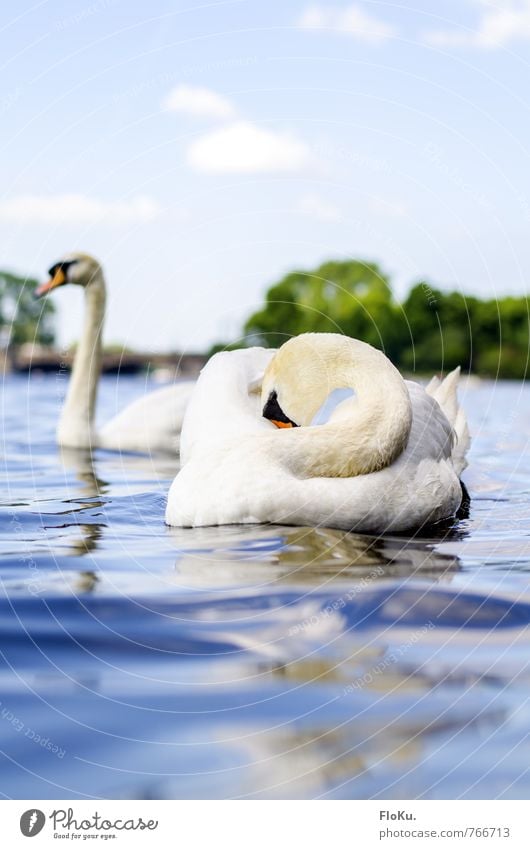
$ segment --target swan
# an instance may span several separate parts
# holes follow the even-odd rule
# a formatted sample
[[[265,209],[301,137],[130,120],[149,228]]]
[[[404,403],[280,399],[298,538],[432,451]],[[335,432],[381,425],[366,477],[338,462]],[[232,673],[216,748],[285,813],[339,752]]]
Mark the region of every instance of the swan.
[[[405,379],[382,352],[363,342],[337,334],[311,333],[289,339],[277,352],[260,348],[218,353],[207,363],[198,380],[184,418],[181,443],[181,469],[169,489],[166,511],[166,524],[185,527],[242,523],[264,523],[323,526],[373,533],[408,531],[454,516],[464,498],[460,475],[466,465],[465,456],[470,442],[465,414],[457,401],[458,368],[442,381],[435,377],[426,388]],[[349,397],[340,401],[323,424],[314,425],[327,398],[337,390],[349,390]]]
[[[193,383],[187,382],[158,389],[134,401],[97,431],[94,422],[98,383],[101,370],[102,333],[105,314],[106,286],[103,271],[99,262],[88,254],[74,252],[66,255],[49,269],[50,279],[36,289],[34,297],[39,298],[59,287],[68,284],[76,284],[84,287],[85,301],[85,314],[83,330],[75,355],[67,392],[57,428],[57,440],[60,446],[67,448],[90,448],[99,447],[111,450],[148,453],[178,451],[180,431],[186,405],[191,394]]]

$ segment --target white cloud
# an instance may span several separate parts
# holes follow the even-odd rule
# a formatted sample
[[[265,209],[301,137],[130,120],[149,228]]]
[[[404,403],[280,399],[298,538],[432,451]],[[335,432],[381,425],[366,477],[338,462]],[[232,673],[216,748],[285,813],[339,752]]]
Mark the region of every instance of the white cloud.
[[[504,47],[515,41],[530,40],[530,0],[505,0],[502,6],[494,7],[485,4],[485,0],[479,0],[480,4],[486,6],[474,30],[431,31],[423,34],[423,40],[428,44],[444,47],[464,47],[469,46],[484,49],[494,49]]]
[[[209,117],[221,119],[231,118],[237,113],[233,103],[221,95],[207,88],[191,85],[181,84],[172,90],[163,101],[163,107],[170,111],[179,112],[198,117]]]
[[[313,158],[306,144],[287,133],[280,133],[259,127],[247,121],[238,121],[200,137],[190,145],[187,151],[187,163],[198,171],[209,173],[238,173],[245,174],[298,171],[311,164]]]
[[[303,12],[298,22],[298,26],[303,29],[332,29],[337,30],[359,40],[374,44],[381,43],[390,39],[396,35],[396,31],[393,26],[375,17],[367,12],[358,3],[345,7],[311,5]]]
[[[380,197],[374,197],[370,199],[369,204],[371,211],[378,214],[390,217],[403,217],[408,213],[405,205],[401,203],[384,199]]]
[[[341,220],[341,215],[340,210],[336,206],[320,196],[312,193],[303,196],[299,201],[297,208],[301,213],[322,221],[335,222]]]
[[[159,208],[156,202],[149,197],[138,196],[126,201],[107,201],[80,194],[60,194],[58,195],[20,195],[0,202],[0,220],[14,223],[81,224],[93,224],[102,221],[106,223],[123,223],[152,220],[158,213]]]

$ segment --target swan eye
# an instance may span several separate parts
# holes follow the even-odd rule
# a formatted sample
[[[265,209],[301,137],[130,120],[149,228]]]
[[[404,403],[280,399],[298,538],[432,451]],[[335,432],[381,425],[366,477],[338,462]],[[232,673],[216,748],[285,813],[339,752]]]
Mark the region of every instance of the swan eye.
[[[263,417],[271,421],[277,428],[287,428],[298,427],[298,425],[286,416],[278,402],[277,393],[274,389],[269,395],[262,412]]]

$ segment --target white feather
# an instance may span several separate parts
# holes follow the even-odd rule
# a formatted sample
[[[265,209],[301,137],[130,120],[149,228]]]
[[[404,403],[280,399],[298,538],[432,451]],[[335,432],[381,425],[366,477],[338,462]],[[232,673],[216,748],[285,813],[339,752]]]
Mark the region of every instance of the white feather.
[[[457,373],[452,373],[442,384],[432,384],[434,397],[416,383],[399,379],[406,388],[412,412],[412,422],[406,447],[392,463],[379,471],[347,477],[311,476],[297,467],[290,449],[295,445],[306,447],[309,456],[317,430],[320,441],[331,433],[339,460],[344,447],[338,435],[344,428],[351,442],[351,429],[343,410],[348,403],[356,416],[362,399],[344,402],[338,419],[317,427],[304,427],[288,431],[278,429],[261,417],[255,394],[249,390],[257,368],[263,374],[273,353],[261,348],[216,355],[207,365],[198,380],[185,416],[182,439],[183,466],[170,488],[165,521],[170,525],[195,526],[266,522],[297,525],[319,525],[370,532],[403,531],[453,516],[460,505],[462,496],[459,476],[467,447],[465,417],[456,400]],[[394,413],[390,388],[384,386],[388,404],[385,414],[390,424]],[[369,445],[370,434],[358,433],[359,445]],[[374,374],[365,386],[376,385],[378,376]]]

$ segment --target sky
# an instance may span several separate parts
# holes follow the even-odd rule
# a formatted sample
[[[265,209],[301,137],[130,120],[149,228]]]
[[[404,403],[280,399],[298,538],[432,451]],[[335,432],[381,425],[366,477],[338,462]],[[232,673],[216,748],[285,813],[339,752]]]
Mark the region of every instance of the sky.
[[[489,296],[526,292],[530,278],[530,0],[369,1],[245,0],[206,2],[187,0],[37,0],[3,0],[0,24],[0,267],[44,278],[48,267],[63,254],[77,248],[93,254],[104,264],[109,293],[105,339],[144,349],[200,350],[213,342],[236,338],[246,317],[261,304],[266,289],[292,268],[310,269],[329,258],[376,260],[391,277],[398,298],[419,278],[436,286]],[[55,293],[60,344],[76,339],[82,316],[82,293],[74,286]]]

